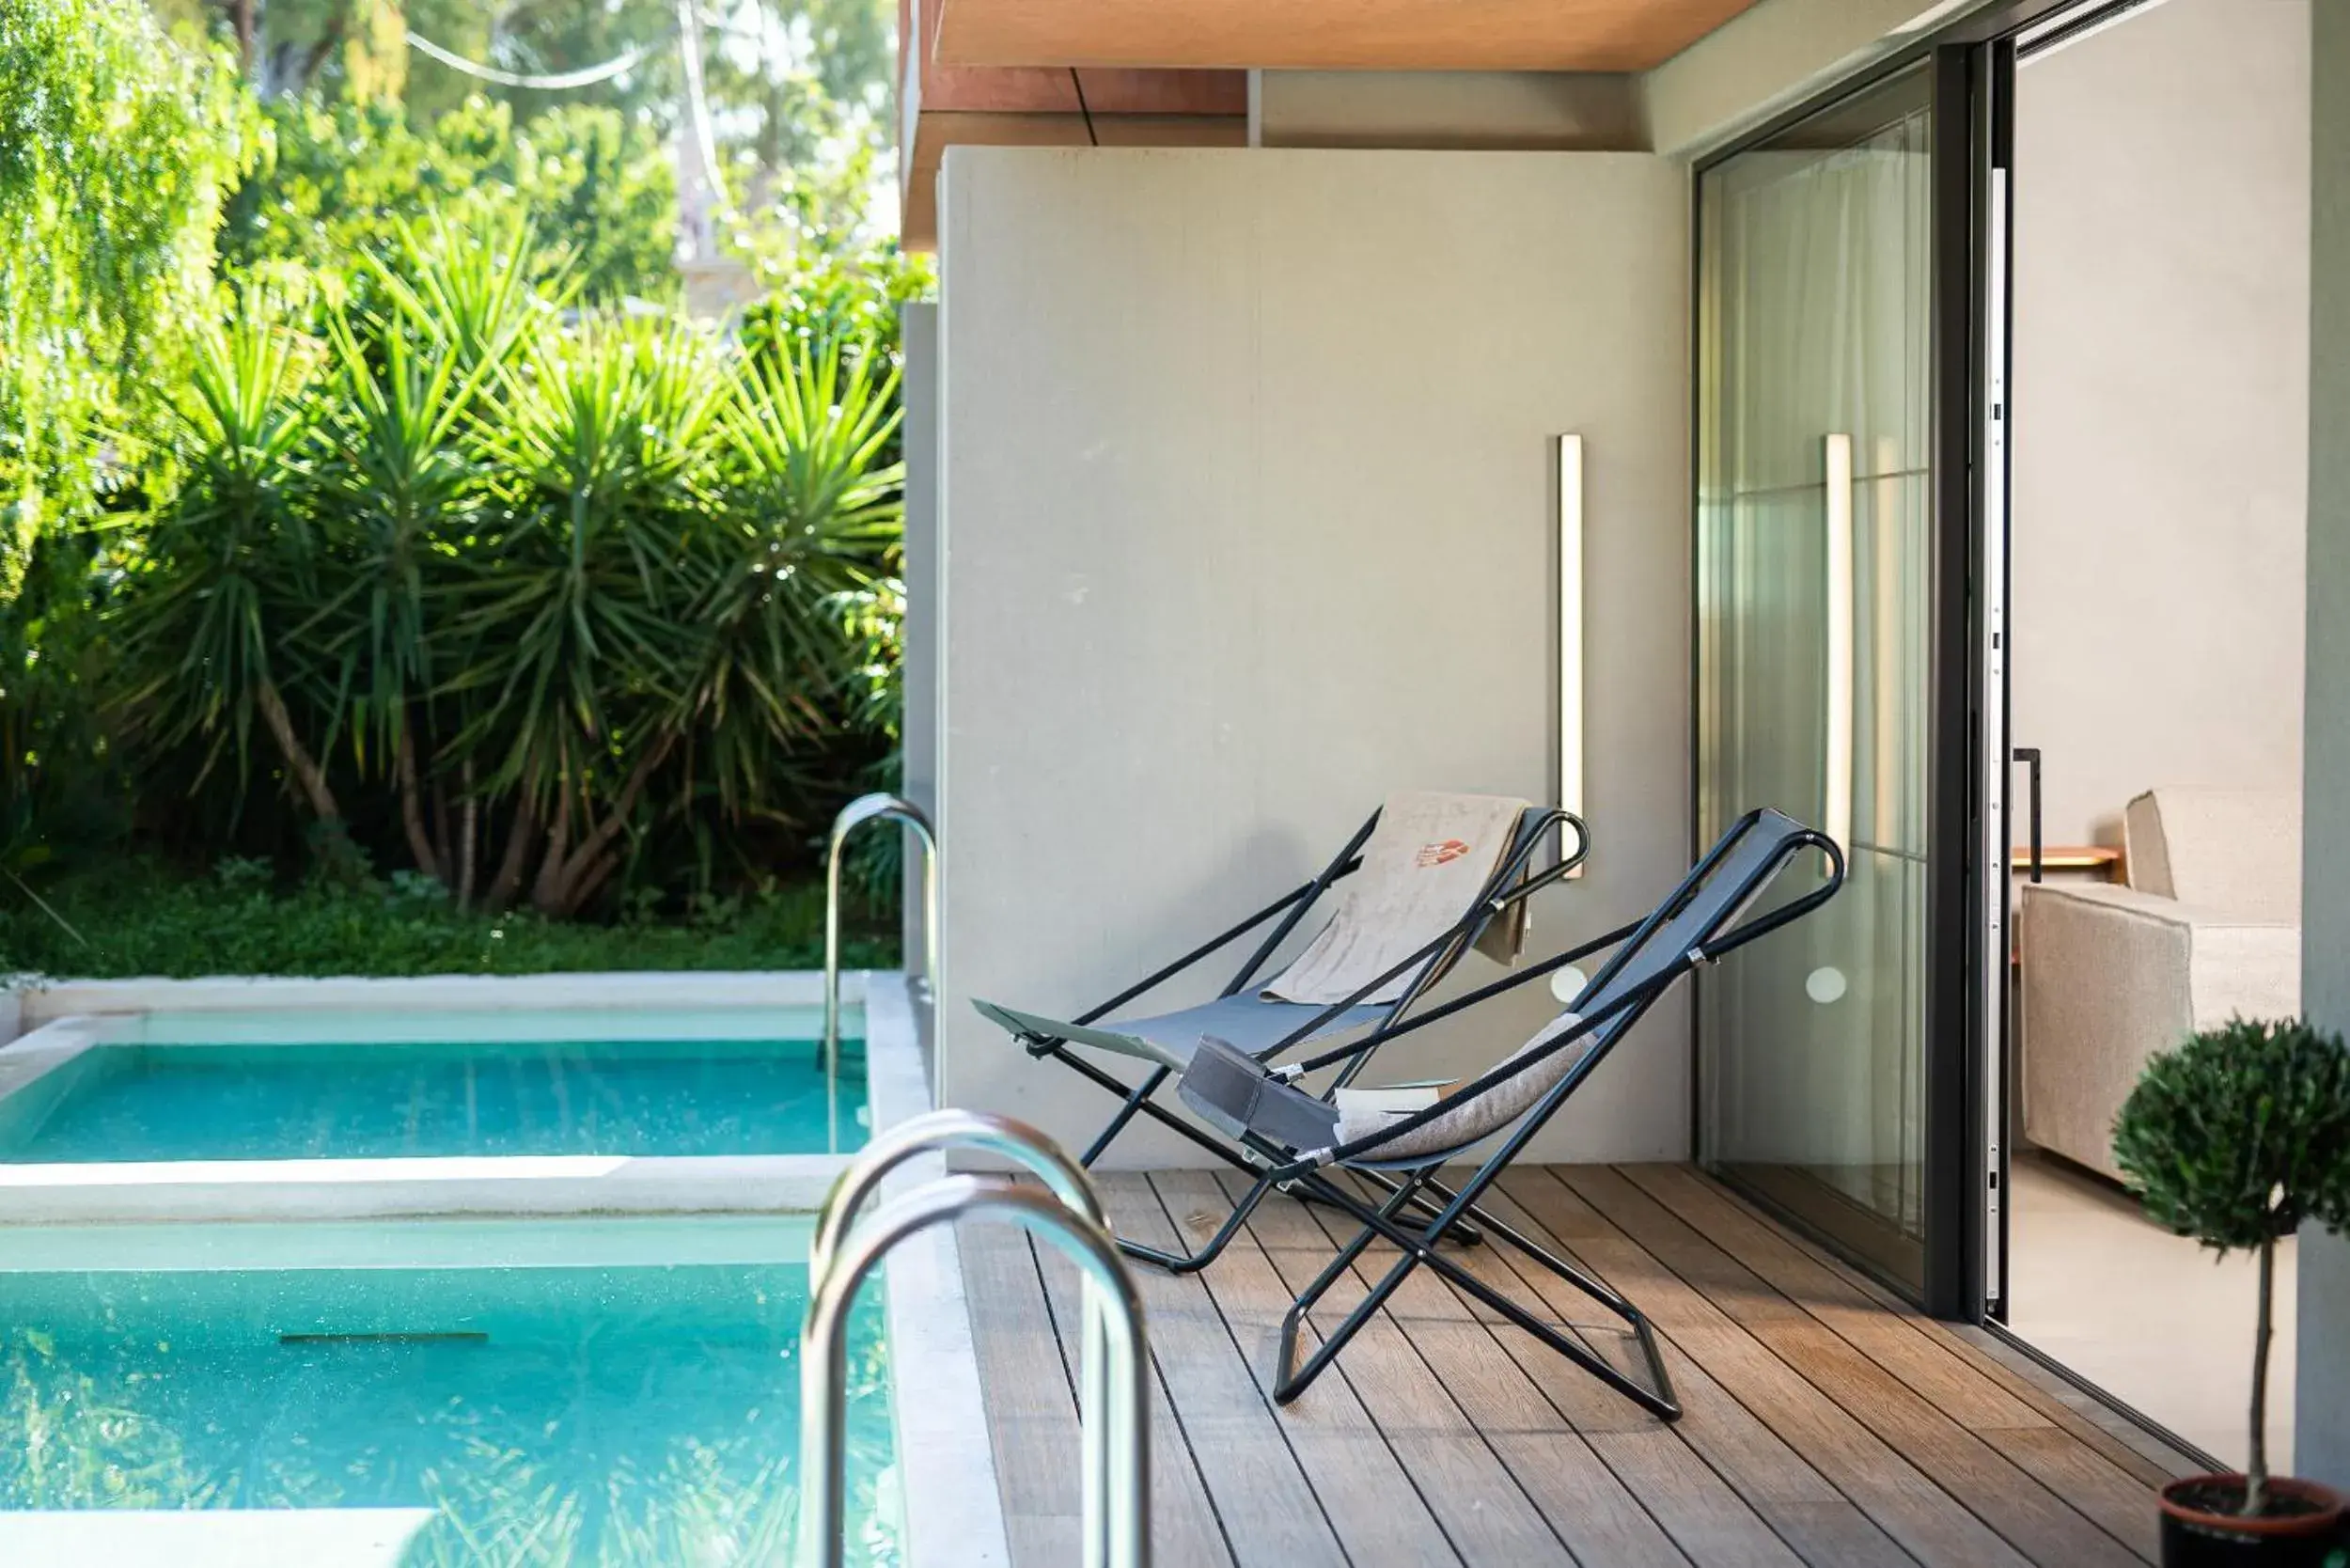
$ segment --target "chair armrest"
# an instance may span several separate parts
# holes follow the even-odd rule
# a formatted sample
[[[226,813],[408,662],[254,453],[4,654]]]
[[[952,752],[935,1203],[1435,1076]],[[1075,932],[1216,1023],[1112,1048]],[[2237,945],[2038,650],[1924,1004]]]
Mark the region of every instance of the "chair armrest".
[[[2093,884],[2039,885],[2024,888],[2020,928],[2024,1131],[2034,1142],[2118,1179],[2110,1150],[2111,1123],[2149,1057],[2175,1045],[2189,1033],[2236,1016],[2281,1016],[2298,1012],[2300,940],[2298,926],[2234,917],[2126,887]]]

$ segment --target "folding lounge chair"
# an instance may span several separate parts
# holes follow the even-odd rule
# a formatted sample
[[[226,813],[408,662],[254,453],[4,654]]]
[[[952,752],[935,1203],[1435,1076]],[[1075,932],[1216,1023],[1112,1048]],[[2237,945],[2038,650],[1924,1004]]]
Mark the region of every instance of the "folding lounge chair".
[[[1659,907],[1626,934],[1543,961],[1533,971],[1547,972],[1604,944],[1617,948],[1566,1011],[1492,1069],[1412,1114],[1345,1114],[1214,1040],[1204,1042],[1177,1085],[1184,1103],[1263,1158],[1264,1169],[1235,1210],[1244,1219],[1277,1184],[1348,1212],[1363,1228],[1298,1297],[1284,1321],[1273,1397],[1286,1403],[1304,1390],[1417,1267],[1428,1267],[1655,1415],[1670,1420],[1681,1413],[1645,1317],[1626,1298],[1487,1214],[1480,1226],[1594,1300],[1630,1327],[1651,1377],[1646,1387],[1434,1249],[1437,1238],[1466,1214],[1638,1019],[1681,976],[1800,917],[1826,902],[1841,884],[1844,861],[1833,840],[1774,810],[1740,818]],[[1299,1331],[1313,1305],[1382,1238],[1402,1255],[1302,1365]],[[1808,849],[1819,850],[1830,868],[1823,884],[1760,916],[1744,917],[1782,870]],[[1441,1166],[1505,1131],[1508,1135],[1466,1181],[1449,1186],[1437,1178]],[[1376,1177],[1386,1195],[1374,1208],[1339,1171]],[[1337,1065],[1357,1047],[1344,1044],[1298,1064],[1308,1072]],[[1389,1040],[1442,1014],[1437,1009],[1387,1032]],[[1425,1221],[1404,1216],[1414,1205],[1436,1209]]]
[[[1169,1078],[1188,1066],[1202,1039],[1213,1038],[1267,1065],[1311,1041],[1365,1029],[1337,1078],[1350,1083],[1428,990],[1444,978],[1496,920],[1513,917],[1531,894],[1569,874],[1589,853],[1589,828],[1570,812],[1524,808],[1507,849],[1460,916],[1415,950],[1339,1001],[1320,1004],[1274,999],[1261,991],[1270,959],[1327,892],[1358,870],[1382,814],[1375,811],[1320,874],[1170,964],[1077,1016],[1064,1021],[975,999],[976,1010],[1014,1036],[1033,1058],[1057,1059],[1123,1102],[1080,1157],[1090,1168],[1139,1114],[1167,1127],[1255,1178],[1266,1168],[1262,1154],[1209,1134],[1155,1098]],[[1101,1022],[1269,921],[1275,923],[1214,1001],[1166,1013]],[[1211,1262],[1240,1228],[1237,1215],[1194,1255],[1170,1254],[1120,1238],[1127,1253],[1181,1273]],[[1150,1070],[1132,1085],[1075,1048],[1088,1047],[1142,1059]],[[1543,870],[1529,869],[1553,826],[1560,828],[1560,857]],[[1545,970],[1528,969],[1480,990],[1479,999],[1506,991]],[[1465,1218],[1449,1227],[1451,1240],[1476,1241],[1473,1224]]]

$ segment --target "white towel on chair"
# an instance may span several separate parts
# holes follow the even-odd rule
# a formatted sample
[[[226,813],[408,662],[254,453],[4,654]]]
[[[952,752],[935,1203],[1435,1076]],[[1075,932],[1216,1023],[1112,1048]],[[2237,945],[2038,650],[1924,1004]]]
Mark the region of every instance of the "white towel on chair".
[[[1263,984],[1262,994],[1272,999],[1324,1005],[1340,1002],[1456,925],[1472,907],[1516,837],[1528,803],[1518,798],[1407,792],[1389,798],[1363,852],[1361,869],[1336,885],[1338,902],[1331,921],[1287,969]],[[1381,1004],[1400,999],[1418,973],[1415,968],[1392,978],[1362,1000]],[[1497,923],[1514,929],[1512,917]]]

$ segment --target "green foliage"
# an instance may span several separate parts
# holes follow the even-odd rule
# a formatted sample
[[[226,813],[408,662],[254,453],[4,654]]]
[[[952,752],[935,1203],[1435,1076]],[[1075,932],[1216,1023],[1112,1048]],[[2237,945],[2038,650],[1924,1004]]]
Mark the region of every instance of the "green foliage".
[[[474,97],[427,125],[413,125],[399,104],[280,97],[267,105],[274,151],[236,192],[220,236],[220,264],[227,274],[308,273],[368,298],[377,275],[367,261],[395,263],[408,251],[404,231],[421,211],[460,233],[504,234],[525,217],[552,243],[534,252],[536,284],[567,274],[585,299],[604,303],[631,295],[658,300],[674,294],[675,173],[657,130],[613,108],[567,102],[521,123],[507,102]]]
[[[402,265],[379,268],[383,315],[328,306],[316,332],[253,295],[230,321],[207,333],[172,447],[181,476],[107,597],[124,738],[143,776],[189,778],[227,832],[298,802],[305,838],[343,868],[399,863],[450,888],[459,905],[577,914],[617,888],[703,889],[759,871],[808,835],[892,740],[895,605],[901,471],[889,455],[898,422],[894,365],[870,339],[809,341],[748,358],[682,326],[591,314],[568,321],[523,280],[537,267],[528,231],[482,243],[404,231]]]
[[[306,499],[321,407],[311,393],[313,354],[267,301],[254,295],[228,322],[200,328],[187,386],[174,407],[173,447],[186,477],[161,511],[112,610],[126,685],[118,697],[136,740],[158,751],[194,743],[201,748],[202,775],[228,757],[243,778],[250,770],[255,718],[262,719],[284,764],[296,769],[320,817],[340,823],[324,796],[317,764],[286,716],[284,687],[299,670],[274,628],[306,614],[320,589],[318,544]]]
[[[125,378],[125,368],[171,363],[179,327],[209,287],[205,263],[224,194],[252,155],[256,133],[249,102],[217,53],[167,39],[139,0],[0,0],[0,604],[13,599],[35,543],[55,517],[89,507],[106,480],[102,443],[133,433],[144,383]]]
[[[2337,1230],[2350,1223],[2350,1055],[2340,1040],[2297,1022],[2238,1021],[2191,1036],[2180,1048],[2153,1057],[2121,1111],[2113,1136],[2116,1161],[2156,1221],[2219,1252],[2254,1247],[2292,1234],[2308,1218]]]
[[[893,355],[898,352],[901,306],[935,293],[935,269],[931,257],[903,252],[894,238],[865,244],[832,245],[797,242],[771,230],[754,237],[754,267],[771,291],[745,311],[741,335],[755,353],[795,340],[870,337]]]
[[[2221,1254],[2247,1247],[2258,1256],[2258,1289],[2248,1459],[2241,1513],[2260,1517],[2267,1504],[2266,1414],[2267,1363],[2272,1332],[2275,1245],[2312,1220],[2336,1232],[2350,1225],[2350,1053],[2341,1039],[2296,1021],[2237,1020],[2189,1037],[2179,1048],[2152,1057],[2121,1110],[2114,1132],[2115,1159],[2152,1218]]]
[[[879,0],[725,0],[705,9],[705,57],[736,216],[729,242],[779,292],[727,344],[643,307],[674,298],[676,49],[586,93],[478,92],[400,42],[403,24],[514,71],[571,69],[674,30],[670,0],[526,0],[491,13],[448,0],[279,0],[249,9],[189,0],[0,0],[0,902],[70,945],[38,902],[127,846],[164,848],[178,865],[243,855],[334,875],[298,899],[356,897],[394,866],[465,911],[672,912],[799,864],[838,801],[893,777],[898,618],[897,306],[929,289],[928,262],[865,240],[888,118],[888,8]],[[233,18],[258,19],[240,81]]]
[[[0,889],[0,970],[91,978],[232,974],[306,976],[811,968],[821,964],[823,911],[821,879],[765,883],[739,894],[692,899],[682,918],[657,919],[644,903],[603,924],[549,919],[526,909],[499,914],[458,910],[439,886],[408,873],[353,883],[311,882],[278,889],[267,863],[231,858],[211,876],[188,877],[150,860],[113,860],[53,880],[42,890],[53,916],[10,888]],[[897,941],[873,905],[856,908],[842,960],[848,967],[893,967]]]

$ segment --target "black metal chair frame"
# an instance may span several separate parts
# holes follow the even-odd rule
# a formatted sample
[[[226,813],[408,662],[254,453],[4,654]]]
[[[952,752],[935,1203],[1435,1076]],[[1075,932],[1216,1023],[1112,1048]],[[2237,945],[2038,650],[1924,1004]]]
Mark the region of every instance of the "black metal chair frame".
[[[1462,958],[1489,922],[1574,871],[1590,852],[1589,827],[1577,817],[1562,809],[1523,815],[1512,846],[1487,881],[1478,902],[1451,927],[1340,1001],[1329,1005],[1255,1057],[1267,1064],[1303,1044],[1324,1026],[1400,977],[1419,971],[1369,1033],[1349,1043],[1341,1068],[1324,1094],[1353,1082],[1385,1042],[1533,980],[1630,933],[1630,926],[1540,965],[1521,969],[1467,995],[1407,1019],[1404,1014]],[[1139,1114],[1166,1126],[1258,1181],[1258,1194],[1268,1188],[1267,1167],[1288,1160],[1288,1152],[1232,1143],[1203,1129],[1155,1099],[1175,1070],[1159,1065],[1132,1086],[1083,1055],[1065,1038],[1024,1034],[1018,1037],[1030,1057],[1058,1060],[1123,1103],[1080,1156],[1080,1165],[1091,1167]],[[1360,867],[1360,851],[1380,820],[1375,810],[1321,873],[1205,943],[1072,1020],[1086,1026],[1106,1017],[1279,916],[1279,920],[1218,995],[1229,998],[1246,988],[1327,890]],[[1120,1237],[1117,1245],[1129,1255],[1180,1275],[1208,1266],[1238,1233],[1246,1215],[1239,1209],[1193,1254],[1174,1254]],[[1471,1206],[1441,1228],[1449,1240],[1474,1245],[1490,1220]],[[1556,863],[1537,872],[1527,869],[1552,827],[1559,828],[1562,854]],[[1407,1195],[1404,1206],[1435,1213],[1426,1200]],[[1569,828],[1575,838],[1572,854],[1563,853]],[[1292,1079],[1312,1068],[1289,1071]]]
[[[1828,836],[1808,829],[1791,835],[1731,891],[1718,937],[1710,932],[1653,976],[1628,988],[1540,1048],[1504,1062],[1429,1107],[1343,1145],[1302,1154],[1288,1150],[1235,1207],[1234,1229],[1279,1184],[1353,1215],[1363,1229],[1301,1293],[1283,1321],[1273,1398],[1286,1404],[1304,1391],[1417,1268],[1424,1265],[1653,1415],[1672,1420],[1682,1412],[1647,1319],[1629,1299],[1476,1206],[1480,1199],[1649,1008],[1684,975],[1799,918],[1831,899],[1845,875],[1841,851]],[[1393,1163],[1386,1200],[1374,1206],[1328,1173],[1338,1166],[1369,1176],[1379,1147],[1421,1127],[1588,1037],[1595,1041],[1560,1080],[1517,1119],[1508,1136],[1465,1183],[1448,1186],[1436,1174],[1458,1149],[1417,1161]],[[1632,1329],[1651,1381],[1646,1387],[1435,1249],[1448,1229],[1473,1213],[1482,1230],[1593,1300]],[[1614,943],[1616,952],[1585,989],[1601,993],[1649,939],[1694,898],[1713,870],[1764,815],[1758,810],[1741,818],[1657,909]],[[1299,1361],[1301,1330],[1314,1304],[1380,1239],[1399,1248],[1399,1259],[1309,1356]],[[1828,860],[1829,875],[1819,887],[1741,924],[1732,924],[1787,865],[1807,849],[1818,849]],[[1356,1047],[1344,1044],[1299,1064],[1307,1072],[1335,1064]],[[1542,962],[1531,972],[1547,974],[1578,955],[1571,951]],[[1402,1224],[1401,1215],[1415,1206],[1435,1211],[1424,1223]]]

